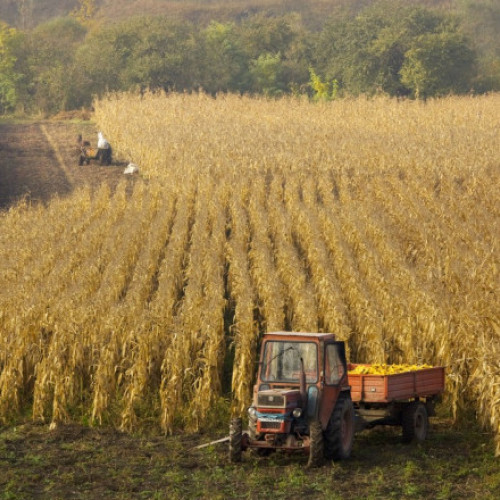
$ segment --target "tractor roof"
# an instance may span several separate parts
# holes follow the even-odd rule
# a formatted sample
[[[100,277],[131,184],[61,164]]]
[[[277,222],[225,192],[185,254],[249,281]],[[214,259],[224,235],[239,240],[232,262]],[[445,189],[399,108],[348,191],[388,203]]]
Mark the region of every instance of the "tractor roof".
[[[335,339],[335,335],[332,333],[303,332],[286,332],[283,331],[279,332],[269,332],[264,335],[268,336],[291,337],[298,337],[301,339],[315,338],[325,340]]]

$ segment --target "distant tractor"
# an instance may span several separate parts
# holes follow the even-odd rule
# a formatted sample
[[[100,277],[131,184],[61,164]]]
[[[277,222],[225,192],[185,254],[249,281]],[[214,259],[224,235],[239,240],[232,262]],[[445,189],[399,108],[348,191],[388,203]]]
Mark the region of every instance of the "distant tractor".
[[[308,466],[317,466],[325,459],[342,460],[350,457],[355,432],[378,425],[402,425],[404,441],[423,440],[427,437],[428,415],[433,415],[435,399],[444,391],[444,367],[416,368],[402,373],[372,374],[348,374],[349,369],[353,369],[358,365],[347,365],[344,342],[336,341],[334,334],[274,332],[266,334],[263,339],[256,385],[254,387],[253,403],[248,410],[248,432],[242,432],[242,418],[232,419],[229,440],[229,454],[231,462],[241,461],[242,450],[252,449],[263,456],[279,449],[289,452],[300,451],[309,455]]]

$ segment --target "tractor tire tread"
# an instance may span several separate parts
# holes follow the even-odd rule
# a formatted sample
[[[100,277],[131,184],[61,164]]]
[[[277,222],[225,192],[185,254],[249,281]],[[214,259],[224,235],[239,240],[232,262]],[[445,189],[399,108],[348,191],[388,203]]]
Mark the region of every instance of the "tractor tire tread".
[[[325,434],[325,458],[332,460],[343,460],[349,458],[352,450],[354,434],[354,407],[349,394],[341,394],[333,411],[328,424]],[[348,433],[347,438],[341,434],[343,431]],[[346,421],[343,427],[344,418]]]
[[[229,461],[232,463],[236,463],[241,462],[242,456],[242,422],[241,418],[235,418],[231,420],[229,438]]]

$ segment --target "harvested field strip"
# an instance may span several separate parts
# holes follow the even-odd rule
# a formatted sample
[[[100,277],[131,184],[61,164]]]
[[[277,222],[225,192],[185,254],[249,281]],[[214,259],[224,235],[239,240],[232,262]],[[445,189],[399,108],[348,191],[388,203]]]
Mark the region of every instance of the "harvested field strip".
[[[62,156],[57,144],[53,139],[48,131],[46,126],[42,124],[40,128],[51,147],[57,160],[59,166],[64,172],[70,184],[74,184],[74,179],[72,174],[66,165],[65,161]]]

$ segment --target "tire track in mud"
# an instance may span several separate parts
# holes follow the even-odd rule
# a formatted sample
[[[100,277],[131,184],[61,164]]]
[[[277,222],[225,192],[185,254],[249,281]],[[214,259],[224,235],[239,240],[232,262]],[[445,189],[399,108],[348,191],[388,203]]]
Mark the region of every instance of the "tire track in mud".
[[[74,187],[75,180],[72,174],[66,165],[66,164],[56,143],[52,138],[44,124],[40,124],[40,129],[45,136],[53,151],[58,162],[59,166],[64,172],[69,183]]]
[[[60,167],[54,151],[41,130],[39,123],[30,123],[26,124],[8,124],[0,125],[0,209],[8,208],[23,199],[30,203],[47,203],[53,195],[67,195],[75,188],[70,182],[65,171]]]

